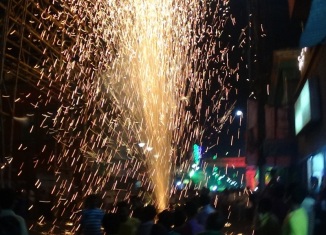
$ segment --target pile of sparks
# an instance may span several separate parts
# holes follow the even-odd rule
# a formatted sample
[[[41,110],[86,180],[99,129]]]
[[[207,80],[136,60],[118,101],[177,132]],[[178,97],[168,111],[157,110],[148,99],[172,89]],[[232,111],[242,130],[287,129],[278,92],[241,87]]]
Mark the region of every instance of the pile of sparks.
[[[171,194],[172,176],[179,161],[186,158],[190,148],[194,142],[201,142],[207,125],[219,132],[227,121],[232,119],[231,112],[235,104],[227,98],[232,91],[231,80],[239,80],[239,65],[231,66],[228,58],[232,52],[234,46],[220,40],[226,23],[235,25],[235,20],[229,11],[229,1],[167,0],[127,0],[123,1],[89,0],[53,0],[52,5],[44,7],[35,0],[30,3],[40,10],[39,21],[29,21],[30,27],[36,27],[41,36],[36,41],[40,43],[45,42],[42,58],[33,68],[41,76],[35,83],[40,91],[45,91],[46,99],[39,102],[46,106],[54,100],[59,104],[55,112],[47,112],[41,124],[60,146],[60,151],[53,150],[48,158],[42,163],[47,165],[47,170],[55,172],[56,178],[51,193],[56,199],[52,209],[58,218],[68,213],[72,221],[77,219],[77,213],[71,213],[81,208],[81,200],[86,194],[99,193],[106,199],[109,190],[115,190],[120,183],[126,183],[127,199],[131,192],[135,181],[141,181],[144,189],[154,194],[153,201],[161,209],[166,208]],[[35,187],[40,187],[42,180],[38,180]],[[35,168],[41,163],[35,159]],[[243,34],[239,45],[243,47]],[[56,46],[56,51],[49,45]]]

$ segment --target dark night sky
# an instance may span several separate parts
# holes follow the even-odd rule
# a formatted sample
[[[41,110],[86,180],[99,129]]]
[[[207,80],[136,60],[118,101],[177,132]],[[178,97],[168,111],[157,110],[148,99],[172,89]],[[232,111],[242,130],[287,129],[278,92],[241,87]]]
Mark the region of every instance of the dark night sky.
[[[221,157],[228,156],[238,156],[241,148],[240,156],[245,156],[246,109],[247,100],[250,94],[255,91],[256,83],[253,78],[249,78],[248,67],[249,55],[248,50],[250,43],[248,37],[248,28],[249,14],[248,1],[238,0],[230,0],[230,13],[236,20],[234,26],[230,19],[225,26],[222,36],[220,40],[229,48],[233,48],[232,52],[229,52],[229,63],[230,67],[234,67],[238,62],[240,66],[239,71],[239,79],[237,82],[234,75],[228,78],[233,89],[229,96],[229,102],[236,101],[235,107],[232,114],[234,116],[237,109],[243,112],[242,126],[240,128],[240,136],[238,140],[239,117],[235,117],[234,123],[226,123],[220,133],[217,132],[208,125],[203,140],[203,146],[204,153],[204,157],[211,157],[216,154]],[[263,1],[257,1],[258,6],[254,9],[257,15],[257,31],[261,46],[259,53],[255,59],[259,60],[264,73],[268,74],[270,72],[272,60],[272,54],[274,50],[289,48],[297,48],[301,32],[301,20],[294,18],[290,19],[289,15],[288,0],[265,0]],[[225,72],[221,69],[221,64],[215,64],[216,68],[223,74]],[[219,140],[218,145],[208,150],[209,146],[216,144],[217,137]],[[205,101],[209,104],[211,97],[207,96]],[[245,44],[240,46],[242,39],[245,39]],[[233,144],[231,147],[231,139],[233,135]],[[234,94],[234,90],[238,90],[238,94]],[[246,35],[241,34],[243,30]],[[269,82],[265,81],[263,84]]]
[[[239,149],[241,149],[240,155],[244,156],[245,145],[244,145],[246,114],[246,104],[250,91],[250,86],[248,81],[247,64],[247,43],[240,45],[243,38],[247,41],[246,36],[241,33],[246,32],[248,23],[248,13],[246,1],[241,1],[235,0],[230,2],[230,14],[235,18],[236,22],[233,26],[232,20],[228,20],[224,28],[223,34],[219,40],[221,40],[223,45],[227,46],[230,50],[228,54],[229,63],[229,67],[234,68],[239,64],[239,80],[236,79],[236,75],[229,76],[226,85],[232,86],[227,103],[232,103],[236,101],[232,116],[235,116],[235,112],[240,109],[243,113],[242,126],[239,126],[240,117],[236,117],[232,123],[228,121],[221,130],[220,133],[206,123],[205,128],[206,126],[205,136],[203,139],[203,157],[211,157],[217,154],[217,156],[239,156]],[[224,74],[225,72],[222,64],[216,64],[212,66],[212,69],[215,65],[215,69],[219,70],[219,73]],[[208,106],[211,101],[211,97],[207,95],[206,100]],[[223,105],[221,106],[220,113],[224,112]],[[238,131],[240,128],[240,134],[238,140]],[[232,135],[233,137],[233,144],[231,145]],[[218,144],[216,144],[218,139]]]

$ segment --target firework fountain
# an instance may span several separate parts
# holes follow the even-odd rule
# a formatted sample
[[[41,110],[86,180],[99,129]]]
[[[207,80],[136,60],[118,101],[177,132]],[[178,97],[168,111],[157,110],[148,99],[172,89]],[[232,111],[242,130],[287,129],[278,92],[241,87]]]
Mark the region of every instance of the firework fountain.
[[[118,56],[111,66],[103,81],[114,101],[120,109],[124,123],[123,129],[132,128],[131,132],[139,142],[145,142],[143,160],[147,167],[149,176],[152,180],[156,202],[160,209],[166,209],[170,193],[171,176],[173,172],[175,161],[175,155],[173,143],[173,134],[179,135],[178,130],[179,124],[179,109],[182,105],[182,99],[185,94],[185,85],[187,80],[191,75],[191,60],[189,56],[192,52],[189,47],[193,21],[187,19],[195,17],[198,9],[197,3],[185,1],[178,4],[174,1],[152,1],[130,1],[124,6],[111,4],[113,11],[112,20],[118,28],[113,36],[118,49]]]
[[[43,161],[49,171],[56,173],[56,182],[51,192],[57,198],[57,202],[52,209],[59,216],[81,209],[78,202],[82,196],[92,193],[105,193],[109,181],[117,175],[124,181],[131,177],[142,181],[154,195],[154,200],[159,209],[166,208],[171,193],[172,177],[177,163],[186,158],[190,148],[194,142],[200,143],[207,125],[218,133],[230,116],[234,103],[228,100],[228,94],[232,92],[231,80],[238,80],[239,65],[230,65],[228,58],[234,47],[228,42],[224,43],[221,39],[225,24],[235,24],[235,20],[229,11],[229,1],[187,0],[131,0],[117,1],[80,0],[52,1],[52,5],[44,5],[35,0],[26,2],[26,8],[39,13],[27,14],[26,30],[31,30],[27,38],[38,46],[40,57],[32,66],[33,70],[39,77],[31,82],[46,95],[35,106],[52,104],[54,99],[59,105],[55,112],[47,112],[40,126],[53,135],[60,148],[51,152],[50,157]],[[138,176],[141,166],[146,166],[148,177]],[[243,46],[243,35],[239,37],[240,46]],[[41,186],[41,180],[37,180],[36,187]],[[29,95],[20,99],[28,101]],[[77,216],[73,214],[70,219],[75,220]],[[8,35],[16,35],[14,30]],[[144,147],[139,147],[138,143],[143,143]],[[115,189],[116,181],[110,189]],[[41,150],[46,152],[46,146]]]

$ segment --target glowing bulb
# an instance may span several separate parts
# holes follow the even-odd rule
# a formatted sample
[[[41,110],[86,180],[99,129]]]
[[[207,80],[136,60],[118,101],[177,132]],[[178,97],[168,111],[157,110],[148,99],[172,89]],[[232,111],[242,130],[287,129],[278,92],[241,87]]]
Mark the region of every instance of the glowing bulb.
[[[216,191],[217,190],[217,186],[215,185],[214,185],[210,187],[211,192],[212,191]]]
[[[243,112],[240,110],[239,109],[236,113],[237,116],[243,116]]]

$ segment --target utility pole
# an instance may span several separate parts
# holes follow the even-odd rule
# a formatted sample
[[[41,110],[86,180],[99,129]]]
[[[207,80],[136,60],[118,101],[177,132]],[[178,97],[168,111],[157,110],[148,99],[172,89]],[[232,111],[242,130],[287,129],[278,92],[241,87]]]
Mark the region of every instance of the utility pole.
[[[249,45],[248,52],[248,70],[249,80],[252,81],[254,91],[257,102],[258,137],[257,136],[258,157],[256,165],[259,170],[259,190],[263,190],[265,185],[265,158],[263,149],[265,138],[265,107],[267,96],[266,88],[268,77],[268,71],[266,74],[266,63],[265,56],[270,56],[266,54],[265,40],[261,36],[262,32],[261,27],[264,25],[263,14],[265,0],[250,0],[248,3],[248,15],[249,19],[248,34],[248,41]]]
[[[4,71],[5,55],[6,51],[7,39],[9,20],[9,12],[11,8],[11,0],[8,0],[3,2],[3,9],[0,10],[4,12],[4,14],[1,14],[3,18],[2,23],[2,29],[0,41],[0,51],[1,49],[0,62],[0,128],[1,148],[1,152],[0,163],[3,164],[5,163],[6,150],[5,138],[4,121],[4,117],[5,113],[3,110],[3,102],[2,98],[3,96],[4,80],[4,75],[5,77]],[[0,179],[1,187],[4,187],[4,173],[5,169],[0,169]]]

